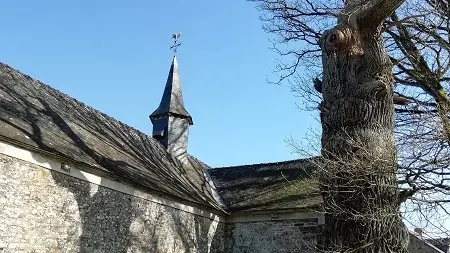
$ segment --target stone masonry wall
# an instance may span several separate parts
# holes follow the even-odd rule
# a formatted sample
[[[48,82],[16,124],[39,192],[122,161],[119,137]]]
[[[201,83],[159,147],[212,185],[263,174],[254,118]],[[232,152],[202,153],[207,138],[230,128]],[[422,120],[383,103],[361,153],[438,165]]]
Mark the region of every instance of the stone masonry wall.
[[[307,253],[316,252],[315,247],[317,240],[317,234],[319,230],[317,219],[295,219],[290,220],[281,220],[249,222],[227,223],[225,230],[225,253],[251,253],[255,252],[262,253]],[[412,253],[438,253],[443,252],[413,234],[410,234],[410,238],[408,250]]]
[[[70,252],[118,253],[125,252],[162,252],[167,253],[190,252],[223,252],[224,224],[220,222],[162,205],[116,191],[28,163],[8,156],[0,155],[0,253],[21,252],[33,253]]]
[[[225,237],[227,238],[225,244],[225,252],[230,253],[251,253],[255,252],[262,253],[307,253],[314,252],[314,248],[316,241],[316,237],[318,226],[318,219],[301,219],[299,220],[282,220],[233,223],[226,224],[226,228]]]

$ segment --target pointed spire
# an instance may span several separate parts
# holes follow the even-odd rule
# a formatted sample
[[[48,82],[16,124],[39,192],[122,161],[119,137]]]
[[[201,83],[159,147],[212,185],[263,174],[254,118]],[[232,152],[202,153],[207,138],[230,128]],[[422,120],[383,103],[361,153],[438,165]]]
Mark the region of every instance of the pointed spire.
[[[169,73],[163,95],[159,106],[150,116],[151,119],[159,117],[172,115],[188,119],[189,124],[193,125],[192,117],[190,115],[185,109],[182,94],[179,75],[178,70],[178,65],[177,61],[176,56],[174,56]]]

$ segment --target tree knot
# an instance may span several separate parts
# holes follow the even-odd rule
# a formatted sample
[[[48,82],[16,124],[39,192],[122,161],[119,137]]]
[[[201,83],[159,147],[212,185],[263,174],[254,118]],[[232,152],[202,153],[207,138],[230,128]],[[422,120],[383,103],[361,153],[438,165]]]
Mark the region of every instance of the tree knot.
[[[356,30],[352,29],[350,25],[340,25],[342,26],[337,26],[328,32],[329,33],[324,33],[324,47],[328,53],[334,53],[345,54],[349,53],[351,55],[363,55],[363,50],[361,46],[360,36]]]

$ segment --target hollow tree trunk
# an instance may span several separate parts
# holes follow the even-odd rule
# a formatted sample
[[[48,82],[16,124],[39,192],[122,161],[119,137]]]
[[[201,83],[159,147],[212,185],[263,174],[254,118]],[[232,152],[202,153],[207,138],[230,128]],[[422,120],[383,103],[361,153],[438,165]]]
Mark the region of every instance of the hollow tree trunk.
[[[393,252],[400,253],[407,252],[408,234],[399,214],[399,201],[396,174],[397,160],[393,129],[394,123],[393,86],[392,65],[387,55],[381,35],[381,24],[404,0],[347,0],[345,9],[341,13],[336,27],[323,33],[321,40],[323,71],[323,100],[320,107],[323,132],[322,137],[322,154],[325,162],[319,178],[325,211],[325,225],[319,241],[319,249],[324,252],[365,252],[382,253]]]

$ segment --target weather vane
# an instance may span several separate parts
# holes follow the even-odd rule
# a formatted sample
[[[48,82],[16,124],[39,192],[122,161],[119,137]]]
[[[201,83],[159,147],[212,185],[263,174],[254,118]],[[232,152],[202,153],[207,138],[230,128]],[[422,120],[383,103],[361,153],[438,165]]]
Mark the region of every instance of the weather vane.
[[[181,32],[173,34],[172,35],[172,39],[174,39],[174,43],[170,48],[172,51],[173,49],[174,55],[177,51],[177,48],[182,44],[177,40],[180,38],[181,34]]]

